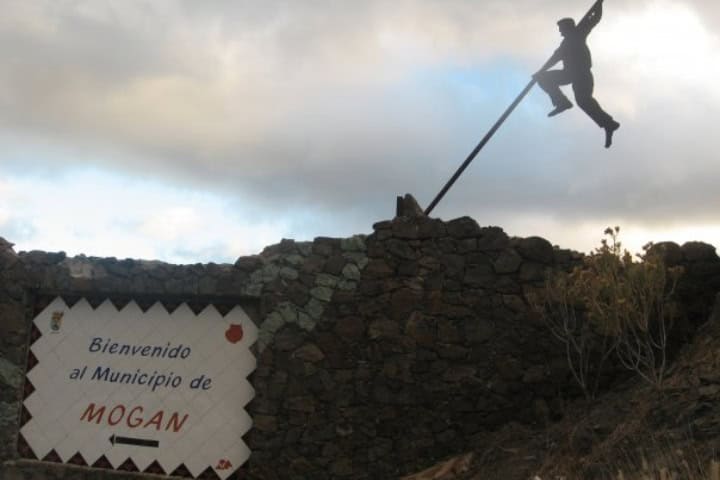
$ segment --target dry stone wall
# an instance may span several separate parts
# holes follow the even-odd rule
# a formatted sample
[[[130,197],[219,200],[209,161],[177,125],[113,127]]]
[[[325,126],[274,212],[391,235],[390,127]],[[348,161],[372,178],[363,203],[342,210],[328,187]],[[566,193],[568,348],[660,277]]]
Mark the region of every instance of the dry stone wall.
[[[234,265],[171,265],[159,262],[80,257],[68,258],[62,253],[33,252],[16,254],[6,242],[0,241],[0,462],[0,477],[17,479],[74,478],[118,478],[133,475],[18,462],[16,440],[30,317],[27,298],[29,288],[91,293],[112,291],[141,295],[241,295],[257,299],[259,306],[258,368],[251,378],[257,396],[248,408],[255,426],[245,439],[254,453],[243,472],[250,479],[388,479],[421,469],[463,449],[477,435],[513,420],[540,425],[562,414],[562,401],[574,392],[561,351],[540,322],[527,311],[526,292],[541,286],[549,269],[569,269],[582,259],[578,253],[555,248],[543,238],[510,238],[499,227],[481,227],[467,216],[446,223],[436,219],[400,217],[374,225],[374,233],[345,239],[317,238],[312,242],[285,240],[254,256],[239,258]],[[683,292],[699,316],[706,315],[697,299],[720,286],[720,262],[711,246],[664,244],[664,249],[680,263],[691,265],[692,282],[686,282]]]
[[[393,478],[463,448],[476,434],[511,420],[542,421],[554,410],[559,413],[559,392],[566,389],[566,367],[542,325],[528,316],[524,291],[542,284],[546,270],[562,264],[565,269],[580,257],[570,252],[555,249],[541,238],[511,239],[499,228],[481,228],[468,217],[445,223],[433,219],[398,220],[376,224],[374,234],[365,239],[367,260],[356,290],[336,290],[314,331],[305,331],[292,324],[277,332],[269,347],[262,352],[254,381],[259,393],[253,405],[256,411],[256,428],[248,438],[257,447],[256,464],[260,478]],[[271,464],[274,472],[262,468]]]

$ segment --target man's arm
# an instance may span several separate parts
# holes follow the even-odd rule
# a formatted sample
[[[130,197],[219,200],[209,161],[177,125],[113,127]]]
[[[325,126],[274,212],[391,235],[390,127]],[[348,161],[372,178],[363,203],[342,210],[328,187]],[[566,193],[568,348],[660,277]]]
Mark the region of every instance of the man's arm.
[[[537,76],[543,72],[547,71],[549,69],[561,60],[563,60],[563,47],[564,43],[562,43],[560,47],[557,49],[555,51],[545,64],[537,72],[533,74],[533,78],[537,80]]]
[[[576,29],[586,35],[598,24],[602,17],[603,9],[602,10],[603,0],[598,0],[593,6],[589,14],[584,18],[581,21],[577,26]]]
[[[552,55],[548,60],[544,66],[545,69],[549,68],[553,66],[561,60],[562,60],[563,56],[563,51],[562,46],[557,49],[556,49]]]

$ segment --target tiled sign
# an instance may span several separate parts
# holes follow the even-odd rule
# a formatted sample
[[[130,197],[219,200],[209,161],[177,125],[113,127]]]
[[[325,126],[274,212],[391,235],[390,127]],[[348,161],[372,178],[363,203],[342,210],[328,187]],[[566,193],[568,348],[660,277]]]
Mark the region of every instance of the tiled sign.
[[[106,468],[177,475],[228,478],[251,454],[241,437],[250,429],[252,422],[244,408],[255,393],[246,378],[256,367],[256,359],[249,349],[257,337],[257,328],[239,305],[223,316],[210,304],[197,315],[184,303],[170,313],[159,302],[144,312],[132,301],[119,310],[108,300],[94,309],[83,298],[70,308],[59,296],[34,319],[29,368],[27,374],[21,442],[36,458]]]

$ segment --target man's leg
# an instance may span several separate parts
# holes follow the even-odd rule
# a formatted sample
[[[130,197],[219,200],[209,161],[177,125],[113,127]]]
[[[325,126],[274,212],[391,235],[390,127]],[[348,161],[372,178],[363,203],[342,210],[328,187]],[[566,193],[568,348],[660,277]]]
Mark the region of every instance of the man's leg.
[[[581,109],[600,127],[604,129],[606,134],[606,138],[605,147],[608,148],[612,143],[612,138],[614,131],[618,129],[620,124],[613,119],[608,113],[603,110],[597,101],[593,98],[594,80],[591,71],[575,76],[572,84],[576,102]]]
[[[572,107],[572,104],[560,89],[560,85],[566,85],[572,82],[568,75],[564,70],[548,70],[535,75],[538,84],[549,96],[555,108],[547,116],[554,116]]]

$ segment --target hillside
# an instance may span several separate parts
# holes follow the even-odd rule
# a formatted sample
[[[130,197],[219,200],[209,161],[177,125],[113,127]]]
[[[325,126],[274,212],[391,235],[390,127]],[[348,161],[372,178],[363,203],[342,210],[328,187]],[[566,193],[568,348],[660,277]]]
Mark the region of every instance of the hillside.
[[[661,392],[637,380],[627,381],[606,393],[588,406],[581,401],[568,406],[567,413],[563,419],[544,428],[534,428],[516,423],[509,424],[497,431],[477,438],[468,451],[425,471],[409,476],[405,480],[482,480],[573,479],[631,479],[638,478],[716,479],[718,475],[718,452],[720,448],[720,293],[712,314],[706,324],[700,327],[691,343],[684,347],[671,369]],[[667,477],[659,476],[667,468]]]

